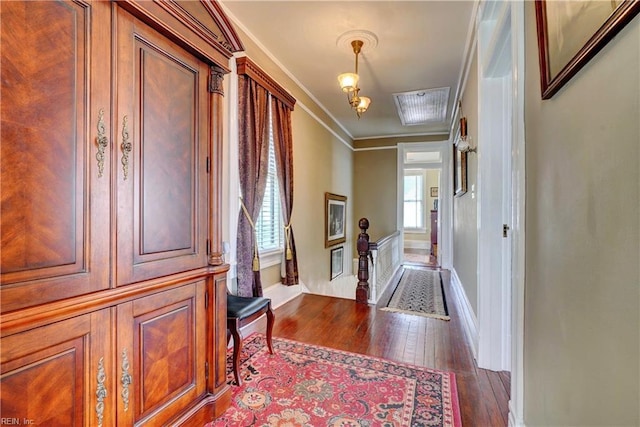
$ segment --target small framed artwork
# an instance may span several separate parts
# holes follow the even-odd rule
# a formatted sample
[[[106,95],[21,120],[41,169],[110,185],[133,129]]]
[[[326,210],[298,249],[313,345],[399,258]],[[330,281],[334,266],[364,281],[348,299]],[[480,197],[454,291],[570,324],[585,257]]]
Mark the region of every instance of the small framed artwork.
[[[541,83],[542,99],[549,99],[587,63],[629,22],[640,12],[640,2],[633,0],[618,0],[604,1],[600,0],[560,1],[536,0],[535,4]]]
[[[346,197],[330,193],[325,193],[325,248],[342,243],[346,241]]]
[[[461,196],[467,192],[467,153],[458,151],[455,145],[453,145],[453,172],[454,194],[456,197]]]
[[[336,277],[340,276],[343,272],[343,266],[344,250],[342,246],[337,248],[331,249],[330,254],[331,252],[330,259],[330,280],[334,280]]]
[[[430,187],[430,196],[433,197],[438,197],[438,187]]]

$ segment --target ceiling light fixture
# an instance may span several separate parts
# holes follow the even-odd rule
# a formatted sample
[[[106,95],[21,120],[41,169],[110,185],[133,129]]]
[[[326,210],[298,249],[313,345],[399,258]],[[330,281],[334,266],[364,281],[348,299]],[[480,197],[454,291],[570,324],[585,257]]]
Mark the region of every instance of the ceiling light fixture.
[[[351,43],[355,57],[355,73],[343,73],[338,76],[338,80],[342,91],[346,93],[349,105],[356,111],[358,118],[369,108],[371,101],[369,97],[359,95],[360,88],[358,86],[359,79],[358,70],[358,58],[364,44],[362,40],[353,40]]]

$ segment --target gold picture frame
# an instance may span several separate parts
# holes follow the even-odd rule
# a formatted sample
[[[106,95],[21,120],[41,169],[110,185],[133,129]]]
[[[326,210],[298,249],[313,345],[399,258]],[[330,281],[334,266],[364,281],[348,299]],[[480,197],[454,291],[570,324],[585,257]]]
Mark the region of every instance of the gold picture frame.
[[[325,195],[325,248],[342,243],[346,241],[346,205],[347,197],[327,192]]]
[[[549,99],[561,88],[612,39],[640,10],[640,0],[612,0],[556,1],[536,0],[535,3],[542,99]]]

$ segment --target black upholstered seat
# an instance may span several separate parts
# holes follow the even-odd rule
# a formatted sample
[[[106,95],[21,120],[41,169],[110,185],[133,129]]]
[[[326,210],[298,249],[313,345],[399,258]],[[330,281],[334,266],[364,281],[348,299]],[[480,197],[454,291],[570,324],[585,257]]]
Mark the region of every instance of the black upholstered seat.
[[[254,314],[259,311],[265,310],[270,303],[270,300],[266,298],[255,297],[255,298],[240,297],[232,295],[227,295],[227,314],[229,318],[237,318],[241,320],[246,318]]]
[[[227,293],[227,320],[228,342],[232,335],[234,340],[233,363],[234,378],[238,386],[242,384],[239,371],[239,360],[241,352],[243,338],[240,329],[266,313],[267,317],[267,342],[270,353],[273,354],[272,339],[272,333],[275,317],[271,305],[271,300],[267,298],[257,297],[239,297]]]

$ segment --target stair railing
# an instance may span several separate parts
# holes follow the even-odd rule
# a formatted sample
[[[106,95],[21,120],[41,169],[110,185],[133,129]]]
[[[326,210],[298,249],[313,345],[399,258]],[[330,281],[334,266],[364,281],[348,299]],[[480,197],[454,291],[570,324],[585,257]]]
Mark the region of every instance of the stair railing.
[[[359,257],[358,264],[358,284],[356,288],[356,302],[365,304],[369,303],[376,304],[396,275],[400,270],[402,259],[400,240],[400,232],[397,231],[374,242],[369,241],[370,237],[367,231],[369,227],[369,222],[367,218],[362,218],[359,222],[360,233],[357,240],[357,249]]]

